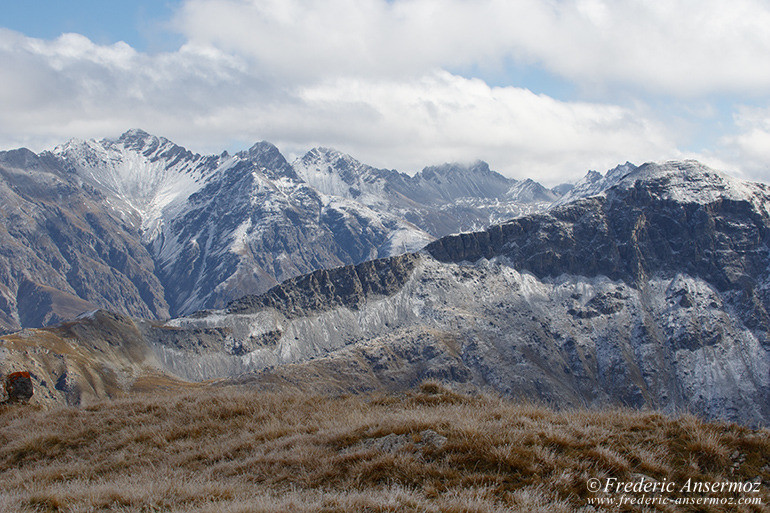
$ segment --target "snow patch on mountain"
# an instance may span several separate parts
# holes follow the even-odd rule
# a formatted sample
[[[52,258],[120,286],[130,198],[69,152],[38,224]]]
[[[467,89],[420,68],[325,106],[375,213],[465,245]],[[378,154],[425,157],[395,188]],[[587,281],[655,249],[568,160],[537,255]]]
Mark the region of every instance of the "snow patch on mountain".
[[[767,184],[746,181],[733,177],[704,165],[694,160],[651,162],[637,167],[629,162],[611,169],[604,175],[592,170],[570,190],[552,204],[552,208],[584,198],[599,195],[613,187],[628,189],[639,183],[648,183],[647,189],[661,198],[684,203],[708,204],[720,200],[749,200],[759,209],[766,212],[767,204],[763,198],[767,196],[770,190]]]
[[[387,180],[385,174],[399,175],[398,173],[375,169],[362,163],[350,156],[333,149],[320,147],[311,150],[302,157],[294,162],[293,166],[298,176],[322,194],[355,200],[369,206],[383,205],[387,203]]]

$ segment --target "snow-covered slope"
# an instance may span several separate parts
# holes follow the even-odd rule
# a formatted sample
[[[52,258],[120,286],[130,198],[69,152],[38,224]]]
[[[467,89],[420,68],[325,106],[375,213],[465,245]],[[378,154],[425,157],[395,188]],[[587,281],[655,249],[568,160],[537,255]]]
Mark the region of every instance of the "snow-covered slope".
[[[134,129],[125,133],[115,141],[105,139],[84,141],[74,140],[55,148],[53,153],[66,162],[85,183],[101,187],[138,212],[142,219],[141,230],[145,242],[150,242],[157,236],[165,219],[173,218],[190,195],[202,188],[208,177],[232,164],[233,160],[225,155],[219,157],[194,154],[162,137],[153,136],[141,130]]]
[[[706,166],[695,160],[652,162],[637,166],[627,162],[610,170],[604,175],[591,170],[570,190],[552,204],[551,208],[573,202],[579,199],[602,195],[611,188],[628,189],[639,183],[645,184],[647,190],[659,198],[685,203],[707,204],[717,200],[750,201],[759,209],[763,211],[767,206],[765,199],[768,189],[766,184],[742,180]]]
[[[555,201],[562,196],[551,190],[547,189],[541,184],[531,179],[527,179],[515,182],[505,194],[505,198],[509,201],[517,202],[522,204],[541,203],[550,203]]]
[[[553,206],[561,205],[583,198],[597,195],[617,184],[627,175],[636,169],[637,167],[629,162],[624,163],[626,164],[619,165],[603,174],[591,170],[580,180],[562,196],[554,201]]]
[[[694,160],[661,162],[659,163],[647,163],[624,175],[615,185],[620,188],[630,188],[639,183],[645,183],[650,191],[657,197],[683,203],[708,204],[717,201],[731,200],[736,201],[751,201],[757,208],[765,208],[767,204],[767,195],[770,190],[766,184],[741,180],[704,165]]]
[[[374,168],[358,161],[350,156],[329,148],[316,148],[311,150],[294,162],[293,166],[299,177],[322,194],[355,200],[370,207],[386,207],[392,204],[399,190],[404,188],[404,183],[409,177],[398,172]]]
[[[158,257],[160,270],[171,296],[184,299],[173,305],[181,312],[219,306],[253,291],[264,291],[282,280],[320,268],[336,266],[389,255],[394,251],[400,252],[418,249],[433,238],[416,227],[392,215],[377,213],[354,201],[321,194],[305,183],[290,176],[278,176],[273,169],[264,167],[260,156],[242,154],[234,165],[212,177],[204,187],[190,198],[181,214],[167,225],[161,235],[151,246]],[[403,240],[403,244],[393,244],[394,239]]]
[[[59,322],[98,306],[142,317],[166,317],[169,313],[162,286],[156,275],[152,256],[140,242],[139,228],[141,219],[137,212],[122,201],[104,193],[102,188],[85,184],[58,158],[49,152],[36,155],[27,149],[0,152],[0,286],[0,331]]]

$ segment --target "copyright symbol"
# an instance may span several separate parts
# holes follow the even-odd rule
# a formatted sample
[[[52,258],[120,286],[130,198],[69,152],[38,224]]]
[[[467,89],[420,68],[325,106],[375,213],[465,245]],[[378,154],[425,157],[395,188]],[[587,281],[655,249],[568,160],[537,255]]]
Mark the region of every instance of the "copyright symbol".
[[[587,487],[588,491],[593,493],[598,492],[601,488],[601,481],[596,478],[592,478],[587,481]]]

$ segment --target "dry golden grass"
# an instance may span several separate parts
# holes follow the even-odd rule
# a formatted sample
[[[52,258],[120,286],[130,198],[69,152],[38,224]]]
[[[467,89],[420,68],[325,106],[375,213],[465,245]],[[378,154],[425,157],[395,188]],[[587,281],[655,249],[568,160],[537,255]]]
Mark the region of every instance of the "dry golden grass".
[[[162,395],[139,395],[79,409],[67,408],[45,411],[31,407],[7,407],[0,412],[0,511],[235,512],[340,512],[344,511],[399,512],[597,511],[588,501],[607,495],[589,493],[587,479],[612,477],[628,481],[640,478],[675,481],[763,481],[760,493],[719,497],[759,497],[763,505],[660,507],[661,511],[765,511],[770,497],[770,432],[729,424],[705,423],[692,416],[672,418],[656,413],[622,410],[557,412],[529,404],[515,404],[492,396],[466,397],[430,382],[414,393],[398,396],[365,396],[329,397],[257,392],[232,389],[179,391]],[[641,507],[613,506],[598,511],[642,511]],[[401,441],[395,446],[384,445],[391,440]]]

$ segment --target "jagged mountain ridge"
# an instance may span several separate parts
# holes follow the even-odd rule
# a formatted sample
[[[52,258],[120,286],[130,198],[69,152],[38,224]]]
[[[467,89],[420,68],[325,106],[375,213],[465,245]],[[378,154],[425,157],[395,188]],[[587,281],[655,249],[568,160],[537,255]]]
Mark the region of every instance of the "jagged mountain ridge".
[[[303,179],[324,194],[354,199],[378,211],[395,212],[401,217],[421,227],[436,237],[482,228],[523,214],[547,208],[559,195],[530,179],[522,180],[509,179],[490,169],[487,163],[480,161],[469,164],[452,163],[427,167],[412,176],[393,170],[378,169],[365,165],[349,156],[328,148],[315,148],[294,163],[294,167]]]
[[[313,273],[288,280],[263,295],[243,297],[221,310],[208,311],[158,324],[139,323],[135,326],[163,370],[191,380],[230,377],[231,382],[271,387],[286,384],[329,391],[402,390],[430,377],[468,386],[494,389],[507,395],[535,398],[560,406],[622,404],[690,412],[757,425],[770,419],[770,283],[770,187],[736,180],[691,161],[637,167],[604,192],[477,232],[443,237],[419,252]]]
[[[263,143],[240,155],[236,164],[211,178],[204,187],[188,199],[185,212],[165,224],[162,236],[151,244],[156,253],[162,255],[161,275],[171,287],[171,296],[184,298],[178,310],[188,312],[207,307],[222,305],[251,291],[264,291],[283,280],[315,269],[362,261],[389,254],[395,242],[408,250],[419,248],[433,238],[414,226],[390,214],[379,214],[351,200],[323,196],[297,178],[292,169],[274,147],[269,152]]]
[[[114,200],[123,202],[121,210],[136,211],[142,221],[140,229],[144,242],[151,242],[158,234],[164,220],[164,211],[177,207],[165,216],[172,217],[188,197],[200,189],[208,178],[231,163],[231,159],[213,156],[205,157],[191,152],[162,137],[156,137],[136,128],[123,133],[116,141],[107,140],[95,141],[72,140],[55,148],[52,153],[62,160],[65,168],[89,185],[102,189]]]
[[[616,185],[626,176],[635,171],[638,167],[628,162],[627,162],[607,171],[604,175],[593,170],[589,170],[587,174],[574,185],[564,184],[554,189],[554,193],[559,190],[565,191],[554,202],[554,206],[568,203],[579,199],[597,195]]]
[[[140,238],[155,260],[157,275],[163,285],[171,314],[177,314],[221,305],[244,294],[267,290],[281,280],[319,268],[357,262],[398,251],[417,249],[432,239],[430,235],[391,214],[374,212],[362,205],[342,198],[323,198],[300,179],[275,146],[263,141],[236,155],[203,156],[192,153],[168,141],[139,130],[130,130],[115,141],[71,141],[52,152],[72,174],[84,182],[104,191],[111,208],[133,213],[141,219]]]
[[[375,170],[331,149],[312,149],[301,162],[325,163],[332,179],[348,184],[348,189],[332,190],[307,176],[308,165],[288,163],[275,146],[264,141],[234,155],[198,155],[166,139],[134,128],[115,140],[71,141],[39,155],[22,150],[2,153],[8,210],[7,224],[13,234],[6,237],[5,286],[0,291],[0,329],[11,330],[24,326],[38,326],[70,318],[83,310],[101,307],[131,315],[158,318],[189,313],[202,308],[219,307],[245,294],[263,292],[282,280],[314,270],[414,251],[442,234],[486,226],[497,220],[548,206],[541,195],[550,193],[533,182],[514,184],[526,190],[520,201],[514,188],[506,188],[507,197],[489,197],[489,190],[511,182],[479,162],[470,167],[447,165],[427,169],[413,177],[394,171]],[[51,208],[35,210],[34,235],[19,235],[14,224],[37,203],[46,202]],[[36,262],[50,260],[50,243],[33,245],[35,237],[57,239],[61,231],[69,234],[59,242],[70,249],[44,266]],[[75,201],[52,206],[62,196],[56,187],[75,193]],[[36,184],[33,193],[15,185],[20,178]],[[452,198],[452,194],[479,194]],[[101,220],[95,224],[82,216]],[[456,182],[453,190],[447,180]]]

